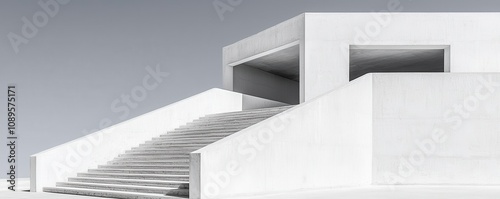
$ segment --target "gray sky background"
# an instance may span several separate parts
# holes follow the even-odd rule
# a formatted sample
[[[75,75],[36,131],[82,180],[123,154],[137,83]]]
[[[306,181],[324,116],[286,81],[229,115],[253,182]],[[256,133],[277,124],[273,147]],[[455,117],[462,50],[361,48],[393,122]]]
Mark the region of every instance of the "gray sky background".
[[[19,177],[28,177],[30,155],[85,135],[84,131],[90,132],[98,127],[102,118],[108,118],[115,123],[121,122],[121,114],[111,111],[111,103],[123,94],[130,94],[132,88],[142,85],[142,80],[147,74],[146,67],[159,65],[162,71],[170,73],[156,89],[148,92],[147,98],[131,109],[129,119],[211,88],[222,86],[221,51],[223,47],[304,12],[372,12],[386,9],[388,0],[245,0],[239,5],[233,7],[234,11],[225,13],[222,21],[213,5],[213,0],[73,0],[62,6],[54,17],[49,17],[47,24],[39,28],[37,34],[20,46],[16,54],[7,36],[10,32],[20,35],[24,16],[31,22],[34,14],[44,10],[37,4],[48,0],[0,0],[0,91],[0,142],[6,143],[7,84],[15,82],[18,86],[18,117],[19,138],[18,153]],[[408,1],[400,0],[405,12],[451,12],[500,11],[500,3],[496,0],[477,0],[473,1],[457,0],[418,0]],[[7,171],[7,146],[1,145],[0,171]],[[224,3],[228,0],[218,0]],[[6,178],[4,173],[0,178]]]

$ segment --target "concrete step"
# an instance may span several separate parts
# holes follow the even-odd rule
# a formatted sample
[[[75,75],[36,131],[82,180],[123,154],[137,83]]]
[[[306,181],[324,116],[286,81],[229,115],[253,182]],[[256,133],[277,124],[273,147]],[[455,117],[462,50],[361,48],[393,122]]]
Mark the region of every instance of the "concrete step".
[[[207,128],[194,129],[190,130],[182,130],[176,131],[176,130],[168,132],[165,134],[160,135],[160,137],[165,137],[173,135],[183,135],[191,133],[205,133],[224,132],[236,132],[248,127],[247,125],[246,127],[234,128],[223,128],[225,127],[219,128],[215,128],[211,129]]]
[[[134,179],[153,180],[174,181],[189,181],[189,176],[187,175],[177,175],[169,174],[171,175],[153,174],[137,174],[115,173],[79,173],[78,172],[77,177],[82,177],[99,178],[103,178],[124,179]]]
[[[186,198],[188,197],[168,196],[161,194],[133,193],[135,192],[117,191],[99,190],[91,189],[73,188],[63,187],[44,187],[44,192],[56,193],[65,194],[69,194],[86,196],[103,197],[111,198],[132,199],[179,199]]]
[[[232,133],[212,133],[214,134],[209,134],[205,135],[206,139],[203,134],[195,135],[185,135],[190,137],[180,138],[164,137],[157,139],[144,142],[144,144],[153,143],[157,143],[161,142],[164,143],[166,142],[174,144],[202,144],[206,145],[214,142],[228,136],[234,134]],[[186,148],[188,147],[183,147]]]
[[[213,125],[224,124],[224,121],[213,118],[207,118],[203,119],[199,119],[195,121],[188,123],[184,125],[179,126],[178,128],[183,128],[192,126],[205,125]],[[262,116],[257,116],[257,115],[254,117],[242,117],[244,118],[233,117],[233,119],[235,119],[234,123],[236,124],[240,124],[252,122],[257,121],[264,120],[270,117],[271,116],[266,115]],[[225,119],[225,117],[220,117],[220,119]],[[232,117],[228,117],[227,119],[231,118]]]
[[[114,161],[110,161],[106,164],[111,165],[146,165],[144,164],[153,165],[189,165],[189,159],[185,158],[187,159],[175,160],[167,160],[159,161],[161,160],[151,161],[134,161],[126,160]]]
[[[170,149],[174,150],[179,149],[185,150],[183,149],[198,149],[215,142],[221,139],[222,138],[212,137],[210,141],[205,141],[193,140],[191,139],[183,141],[179,141],[167,139],[159,139],[145,142],[144,145],[140,145],[142,146],[132,148],[131,150],[138,150],[143,149],[145,150],[155,148],[153,144],[152,146],[151,143],[163,143],[168,145],[162,146],[163,149]],[[181,145],[193,144],[194,141],[196,141],[198,145],[184,146],[177,146],[174,144],[183,144]]]
[[[173,181],[151,180],[144,180],[124,179],[102,178],[98,178],[76,177],[72,177],[67,180],[70,182],[92,183],[107,184],[131,185],[146,186],[166,187],[171,188],[188,189],[189,187],[189,182],[187,181]]]
[[[157,141],[155,142],[153,144],[153,142],[146,144],[142,144],[140,148],[143,149],[172,149],[176,148],[176,146],[171,144],[174,144],[168,141]],[[209,144],[206,144],[199,146],[198,149],[201,148],[202,148]]]
[[[161,143],[182,144],[197,144],[202,145],[202,147],[217,141],[228,136],[234,134],[232,133],[228,133],[226,134],[216,134],[206,135],[204,138],[203,135],[196,135],[199,137],[196,137],[174,138],[164,137],[163,139],[159,139],[147,141],[143,144],[154,143]],[[210,139],[210,141],[208,140],[206,139]]]
[[[109,174],[110,173],[131,174],[163,174],[182,175],[189,175],[189,169],[171,169],[167,170],[163,169],[89,169],[88,172],[91,173],[105,173]]]
[[[126,151],[125,154],[130,154],[147,153],[162,153],[166,154],[175,153],[190,153],[198,149],[175,149],[169,148],[171,149],[139,149]]]
[[[173,152],[175,153],[161,154],[153,154],[155,155],[168,157],[172,158],[176,158],[176,157],[180,158],[185,157],[189,157],[189,153],[179,152]],[[133,154],[121,154],[117,156],[120,157],[133,157],[142,156],[151,157],[151,155],[149,154],[135,153],[131,153]]]
[[[187,133],[199,131],[205,131],[203,132],[212,131],[231,130],[235,130],[247,128],[257,123],[247,123],[249,124],[241,125],[227,125],[209,126],[205,126],[189,128],[176,129],[172,131],[170,131],[170,134],[175,133],[181,134],[182,133]],[[167,134],[162,134],[165,135],[169,135],[168,131]]]
[[[145,142],[145,143],[148,142],[161,140],[165,141],[166,140],[171,141],[175,143],[179,143],[192,144],[190,145],[181,145],[181,147],[195,147],[192,145],[196,144],[200,144],[213,142],[217,140],[216,138],[210,137],[184,137],[186,138],[180,137],[172,137],[166,136],[164,137],[158,137]],[[191,134],[194,135],[204,135],[200,133],[196,134]],[[229,134],[233,134],[231,133],[226,133]],[[211,134],[206,134],[209,135]]]
[[[159,149],[143,148],[139,148],[126,151],[124,152],[127,153],[136,153],[153,152],[175,152],[173,151],[180,152],[189,152],[187,153],[194,151],[198,149],[198,147],[194,148],[175,148]],[[161,142],[163,141],[158,141]]]
[[[237,132],[237,131],[233,132],[227,132],[219,133],[201,134],[183,135],[178,135],[164,138],[171,138],[170,140],[174,141],[178,140],[178,141],[182,140],[189,139],[189,138],[194,139],[193,142],[196,142],[196,139],[214,139],[218,138],[221,139],[228,136],[233,134]]]
[[[240,130],[235,130],[237,131],[223,131],[219,132],[205,133],[202,131],[198,132],[200,133],[192,134],[175,134],[163,136],[160,137],[167,138],[171,138],[171,140],[185,140],[190,138],[205,139],[211,139],[214,137],[222,136],[227,135],[225,136],[230,135],[239,131]]]
[[[196,143],[188,142],[184,143],[180,142],[181,143],[171,143],[171,148],[187,148],[202,147],[208,144],[205,143],[203,142]],[[149,146],[149,144],[146,144],[146,142],[143,143],[136,147],[134,147],[131,149],[142,148],[144,146]],[[213,139],[215,138],[211,138],[209,139]],[[150,141],[152,141],[151,139]]]
[[[130,151],[125,153],[124,155],[145,155],[143,156],[150,155],[179,155],[188,154],[192,152],[191,150],[159,150],[157,151]]]
[[[99,164],[98,169],[159,169],[159,170],[163,169],[167,170],[174,169],[178,169],[189,170],[189,164],[181,165],[152,165],[147,164],[143,165],[100,165]]]
[[[199,127],[216,126],[236,126],[252,124],[257,123],[264,120],[268,118],[269,117],[265,117],[263,118],[259,118],[244,120],[236,120],[229,123],[226,121],[218,121],[220,120],[212,121],[201,121],[197,123],[190,123],[189,125],[181,126],[178,128],[177,128],[173,130],[188,129]]]
[[[171,150],[180,149],[198,149],[204,146],[206,145],[194,147],[188,148],[187,147],[183,148],[178,147],[174,146],[174,147],[168,145],[164,146],[159,146],[149,145],[151,146],[135,147],[131,149],[134,150],[147,150],[164,149],[173,149]]]
[[[202,118],[212,117],[216,117],[223,116],[221,117],[228,116],[234,116],[250,114],[259,114],[269,112],[278,112],[276,113],[282,112],[288,109],[294,107],[292,106],[284,106],[280,107],[278,107],[266,108],[249,110],[230,112],[220,113],[208,115]]]
[[[169,145],[149,145],[147,146],[143,146],[139,148],[135,149],[136,150],[145,149],[150,150],[161,149],[159,150],[166,149],[174,149],[177,147],[173,147]],[[204,146],[200,146],[195,149],[197,149],[201,148],[207,145],[202,145]]]
[[[225,135],[230,135],[235,133],[238,131],[235,131],[231,132],[223,132],[203,133],[189,134],[172,136],[168,136],[160,137],[147,141],[146,142],[161,140],[165,141],[166,140],[171,141],[175,143],[197,144],[201,144],[209,142],[213,142],[218,140],[216,136],[215,137],[212,135],[220,135],[218,136]],[[189,147],[189,145],[185,145],[183,146]]]
[[[103,190],[116,191],[139,192],[137,193],[151,193],[168,195],[181,196],[189,196],[189,189],[182,189],[162,187],[143,186],[133,185],[124,185],[104,184],[92,183],[70,182],[60,182],[56,184],[56,188],[57,187],[78,188]]]
[[[250,125],[238,127],[227,127],[203,128],[196,129],[182,130],[176,130],[170,131],[166,133],[159,136],[160,137],[164,137],[170,135],[184,134],[203,133],[225,132],[232,132],[239,131],[242,129],[247,128],[254,124],[250,124]]]
[[[185,160],[189,161],[189,156],[187,155],[185,156],[180,157],[162,156],[157,156],[153,157],[149,156],[136,156],[122,157],[118,157],[113,160],[114,161],[153,161],[151,162],[157,161],[176,160]]]
[[[206,143],[176,143],[168,142],[170,143],[154,144],[140,144],[139,147],[143,147],[147,148],[153,146],[159,145],[175,147],[190,146],[196,146],[203,147],[207,145]]]
[[[278,114],[279,113],[265,113],[265,114],[245,115],[235,116],[213,117],[201,118],[189,124],[194,125],[202,123],[222,122],[243,122],[252,120],[256,119],[260,119],[264,120]],[[179,128],[182,127],[181,125]]]
[[[168,140],[173,142],[184,143],[191,143],[195,142],[202,143],[208,143],[213,142],[218,140],[215,138],[172,138],[167,136],[165,137],[156,137],[150,140],[150,141],[161,140]]]

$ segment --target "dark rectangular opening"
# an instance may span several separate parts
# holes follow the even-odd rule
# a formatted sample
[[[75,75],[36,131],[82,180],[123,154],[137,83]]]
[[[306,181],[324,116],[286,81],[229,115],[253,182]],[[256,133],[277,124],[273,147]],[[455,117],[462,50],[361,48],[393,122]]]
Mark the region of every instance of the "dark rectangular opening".
[[[351,48],[349,54],[349,77],[350,81],[355,79],[365,74],[369,73],[384,72],[384,73],[391,72],[446,72],[446,60],[445,49],[389,49],[391,48],[375,49]]]

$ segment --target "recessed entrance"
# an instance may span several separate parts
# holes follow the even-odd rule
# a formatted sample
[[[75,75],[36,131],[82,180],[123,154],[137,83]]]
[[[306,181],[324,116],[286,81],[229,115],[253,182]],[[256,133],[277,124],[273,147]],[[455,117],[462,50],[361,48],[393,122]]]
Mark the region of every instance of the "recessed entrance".
[[[353,80],[367,73],[382,72],[449,72],[449,46],[351,46],[349,54],[350,58],[349,71],[349,81]]]
[[[237,92],[290,104],[298,104],[300,101],[300,86],[299,82],[300,76],[300,49],[298,44],[295,44],[267,52],[248,60],[244,60],[236,64],[233,64],[233,90]]]

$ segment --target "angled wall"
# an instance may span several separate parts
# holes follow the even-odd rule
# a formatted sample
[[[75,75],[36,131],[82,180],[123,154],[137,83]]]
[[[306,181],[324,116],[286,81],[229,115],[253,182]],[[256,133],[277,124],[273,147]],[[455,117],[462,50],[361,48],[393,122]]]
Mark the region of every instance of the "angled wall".
[[[276,193],[295,190],[367,185],[371,184],[372,140],[371,124],[372,118],[372,82],[371,75],[367,75],[354,81],[349,85],[302,104],[227,137],[192,153],[190,171],[190,198],[230,198],[235,196]]]
[[[373,184],[424,184],[455,185],[459,184],[470,185],[500,185],[500,107],[500,73],[450,73],[446,74],[377,74],[373,76],[373,150]]]
[[[230,198],[243,195],[266,194],[304,189],[345,187],[350,186],[389,185],[500,185],[500,104],[500,73],[379,73],[365,75],[350,82],[346,85],[293,108],[196,151],[191,154],[190,192],[191,198]]]

